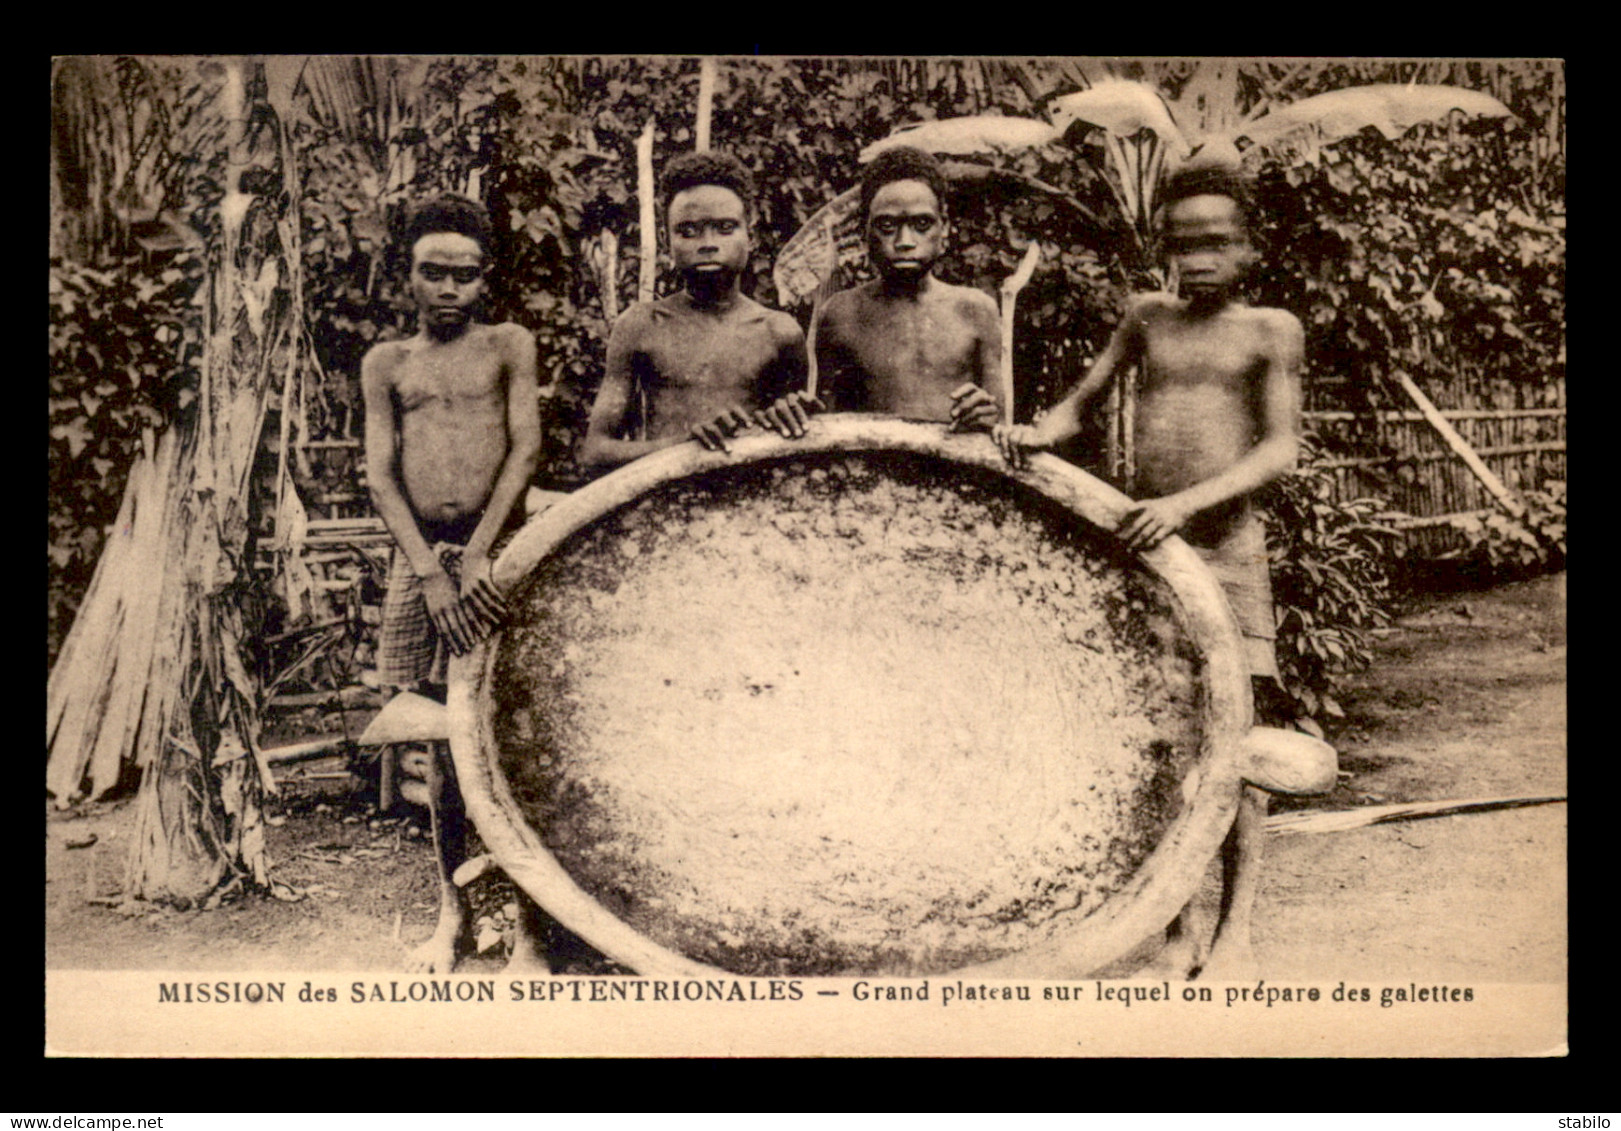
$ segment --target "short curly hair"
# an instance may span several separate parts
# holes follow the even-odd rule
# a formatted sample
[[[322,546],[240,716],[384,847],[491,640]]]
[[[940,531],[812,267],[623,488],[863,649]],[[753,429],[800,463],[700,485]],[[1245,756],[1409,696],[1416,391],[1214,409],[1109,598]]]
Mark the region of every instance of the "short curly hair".
[[[692,188],[713,185],[731,190],[741,199],[748,214],[753,213],[756,188],[751,172],[734,156],[726,152],[708,150],[686,153],[670,161],[665,168],[660,181],[660,201],[666,212],[675,195]]]
[[[493,226],[487,208],[463,197],[447,194],[418,204],[408,214],[402,233],[402,249],[409,260],[418,240],[427,235],[445,232],[464,235],[478,243],[486,259],[492,254]]]
[[[860,206],[863,219],[869,214],[872,202],[878,191],[888,184],[905,180],[917,180],[926,183],[934,193],[943,213],[946,206],[946,178],[940,162],[931,154],[913,146],[897,146],[882,151],[863,169],[860,186]]]
[[[1168,176],[1159,192],[1159,208],[1166,211],[1175,203],[1201,195],[1226,196],[1235,203],[1246,230],[1253,228],[1256,219],[1254,187],[1249,178],[1239,169],[1217,164],[1194,164],[1179,168]]]

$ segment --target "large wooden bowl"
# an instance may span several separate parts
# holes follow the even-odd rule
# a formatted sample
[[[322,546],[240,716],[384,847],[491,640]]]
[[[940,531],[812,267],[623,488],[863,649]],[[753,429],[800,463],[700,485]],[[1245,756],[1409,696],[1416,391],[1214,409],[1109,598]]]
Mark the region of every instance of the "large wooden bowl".
[[[1143,556],[1126,553],[1112,534],[1130,500],[1063,461],[1038,456],[1027,472],[1010,472],[988,438],[871,416],[822,417],[799,442],[752,434],[721,454],[682,444],[634,463],[574,494],[526,526],[494,565],[515,612],[503,632],[451,666],[451,748],[469,813],[501,866],[552,915],[609,956],[649,976],[986,973],[1077,977],[1113,961],[1170,921],[1194,891],[1234,816],[1250,756],[1250,696],[1238,630],[1217,585],[1194,553],[1175,538]]]

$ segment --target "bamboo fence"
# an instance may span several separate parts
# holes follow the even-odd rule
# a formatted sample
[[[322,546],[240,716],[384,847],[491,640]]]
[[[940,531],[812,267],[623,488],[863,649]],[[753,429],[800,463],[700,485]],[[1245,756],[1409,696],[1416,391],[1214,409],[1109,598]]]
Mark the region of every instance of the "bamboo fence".
[[[1405,532],[1409,555],[1428,560],[1463,547],[1465,538],[1450,522],[1471,515],[1483,516],[1501,508],[1488,489],[1416,406],[1370,411],[1321,410],[1305,412],[1305,427],[1329,454],[1322,464],[1331,474],[1337,501],[1370,496],[1380,497],[1405,516],[1395,523]],[[1514,494],[1546,489],[1550,482],[1567,478],[1566,409],[1563,404],[1532,407],[1441,408],[1441,413],[1485,465]],[[1552,387],[1563,402],[1563,381]]]

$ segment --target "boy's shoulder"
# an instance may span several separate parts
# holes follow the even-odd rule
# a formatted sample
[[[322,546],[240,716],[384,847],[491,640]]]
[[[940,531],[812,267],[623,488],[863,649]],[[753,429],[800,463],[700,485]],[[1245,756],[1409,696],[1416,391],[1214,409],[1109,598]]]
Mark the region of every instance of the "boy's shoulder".
[[[1304,329],[1298,318],[1292,313],[1282,308],[1236,305],[1230,309],[1230,315],[1243,327],[1256,347],[1270,354],[1285,355],[1302,353],[1304,347]]]
[[[487,340],[505,344],[530,344],[534,342],[534,335],[529,329],[516,322],[508,321],[494,324],[477,324],[471,328],[474,332],[484,334]]]
[[[658,321],[662,321],[674,316],[674,311],[670,304],[671,299],[678,296],[667,296],[660,299],[637,301],[621,312],[614,321],[610,336],[622,338],[642,334]]]
[[[534,351],[535,339],[532,332],[518,323],[507,321],[500,323],[474,323],[468,327],[464,340],[468,345],[479,351],[493,352],[509,360],[515,355]]]
[[[740,295],[738,304],[728,321],[738,327],[748,327],[750,333],[765,332],[773,347],[779,350],[801,344],[804,339],[804,334],[797,321],[786,312],[768,307],[747,295]]]
[[[467,328],[466,340],[476,345],[532,345],[535,339],[532,332],[518,323],[508,321],[500,323],[475,323]],[[378,342],[369,348],[363,359],[363,365],[386,368],[397,364],[417,350],[422,343],[417,335]]]
[[[394,371],[398,366],[411,352],[411,338],[396,338],[375,343],[368,349],[362,360],[362,376],[386,377]]]
[[[611,333],[634,338],[672,320],[690,318],[695,314],[682,291],[661,298],[635,303],[621,314],[615,322]],[[747,296],[739,296],[737,307],[726,320],[733,325],[759,325],[769,330],[773,337],[785,341],[804,337],[795,319],[785,312],[769,308]]]
[[[861,304],[869,299],[877,287],[877,280],[869,281],[838,291],[828,297],[823,305],[822,318],[824,322],[830,318],[837,319],[859,308]]]
[[[1302,324],[1295,314],[1282,308],[1270,307],[1245,307],[1249,316],[1256,324],[1272,333],[1285,336],[1302,337],[1304,333]]]
[[[1288,336],[1303,336],[1303,328],[1295,314],[1281,308],[1253,306],[1235,303],[1227,308],[1223,315],[1267,333]],[[1187,301],[1172,293],[1163,291],[1134,292],[1127,297],[1122,317],[1122,323],[1142,323],[1167,315],[1178,315],[1187,309]]]
[[[785,311],[769,308],[750,300],[757,307],[774,342],[779,346],[792,345],[804,341],[804,333],[797,320]]]
[[[1126,299],[1122,317],[1123,321],[1146,319],[1161,314],[1178,312],[1186,306],[1185,302],[1172,292],[1157,290],[1153,291],[1131,292]]]
[[[641,332],[677,320],[693,318],[695,310],[684,291],[679,290],[655,299],[637,301],[622,312],[614,323],[614,329],[617,333],[622,328],[628,332]]]
[[[995,300],[979,288],[950,283],[936,277],[932,282],[931,293],[934,301],[965,313],[996,315],[998,310]],[[859,309],[865,304],[879,300],[881,280],[873,279],[835,293],[828,299],[823,312],[824,319],[830,314],[837,316]]]
[[[982,318],[989,316],[993,322],[998,318],[999,309],[995,300],[980,288],[950,283],[936,278],[935,283],[937,288],[936,292],[941,302],[948,304],[959,314],[971,318]]]

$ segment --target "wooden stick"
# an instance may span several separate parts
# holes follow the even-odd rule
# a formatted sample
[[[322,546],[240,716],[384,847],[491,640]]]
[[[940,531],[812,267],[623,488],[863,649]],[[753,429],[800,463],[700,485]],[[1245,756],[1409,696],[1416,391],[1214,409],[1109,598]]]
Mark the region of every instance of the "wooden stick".
[[[288,461],[291,420],[291,407],[292,389],[297,372],[296,361],[283,376],[278,426],[277,454],[276,501],[275,517],[278,522],[283,513],[285,495],[288,488]],[[298,548],[289,546],[286,539],[287,532],[277,529],[274,532],[274,541],[281,543],[288,553],[296,553]]]
[[[816,354],[816,343],[826,299],[832,291],[838,273],[836,267],[813,293],[813,306],[807,333],[807,393],[813,399],[817,396],[818,382],[818,368]]]
[[[1563,417],[1568,414],[1566,408],[1532,408],[1528,409],[1487,409],[1441,410],[1440,414],[1448,420],[1496,419],[1513,419],[1551,417]],[[1416,410],[1385,410],[1371,413],[1334,410],[1315,410],[1303,412],[1303,419],[1308,422],[1335,421],[1349,421],[1371,417],[1383,422],[1428,420],[1428,416]]]
[[[1566,795],[1540,795],[1392,804],[1348,810],[1286,813],[1269,817],[1266,823],[1267,833],[1274,835],[1338,832],[1347,831],[1379,824],[1563,802],[1567,800]]]
[[[304,742],[266,749],[262,751],[264,759],[269,765],[277,765],[301,762],[343,753],[355,743],[348,735],[334,734]]]
[[[370,516],[364,517],[329,519],[309,519],[308,526],[312,533],[332,534],[345,532],[366,533],[378,531],[386,531],[386,526],[380,517]]]
[[[1523,516],[1526,507],[1484,463],[1474,451],[1406,373],[1399,372],[1395,375],[1400,385],[1446,442],[1498,501],[1516,518]]]
[[[1346,468],[1376,466],[1403,465],[1431,462],[1453,458],[1451,453],[1438,451],[1417,453],[1391,457],[1358,457],[1326,460],[1316,466],[1325,468]],[[1545,452],[1562,452],[1566,450],[1566,441],[1556,440],[1478,448],[1475,453],[1483,458],[1512,456]]]
[[[369,703],[378,700],[382,693],[361,685],[353,685],[334,690],[277,695],[270,698],[265,706],[270,709],[294,709],[315,706],[340,705],[350,707],[360,703]]]
[[[1489,507],[1479,509],[1445,513],[1433,516],[1413,516],[1394,520],[1391,524],[1394,528],[1402,530],[1413,530],[1447,525],[1456,519],[1483,518],[1493,513],[1494,508]]]
[[[1008,399],[1006,407],[1007,419],[1011,421],[1015,403],[1013,354],[1015,310],[1017,295],[1028,283],[1041,257],[1040,241],[1032,239],[1028,245],[1017,269],[1001,286],[1001,375]]]
[[[710,149],[712,103],[717,74],[717,60],[712,56],[704,56],[700,62],[695,133],[695,151],[705,151]]]
[[[1117,375],[1112,383],[1119,388],[1120,472],[1120,482],[1133,485],[1135,477],[1135,425],[1137,373],[1134,369],[1129,369],[1124,373]]]
[[[1116,379],[1109,381],[1104,408],[1107,425],[1105,440],[1105,464],[1107,475],[1113,482],[1122,483],[1126,481],[1123,472],[1123,456],[1120,433],[1121,423],[1121,378],[1117,375]]]
[[[605,228],[599,238],[599,250],[602,261],[600,279],[601,297],[605,321],[610,332],[618,317],[617,272],[619,246],[617,233],[611,228]]]
[[[654,119],[649,118],[636,144],[638,183],[640,252],[641,258],[637,301],[647,302],[654,298],[657,269],[657,243],[655,197],[656,188],[653,180],[652,153],[654,134]]]

